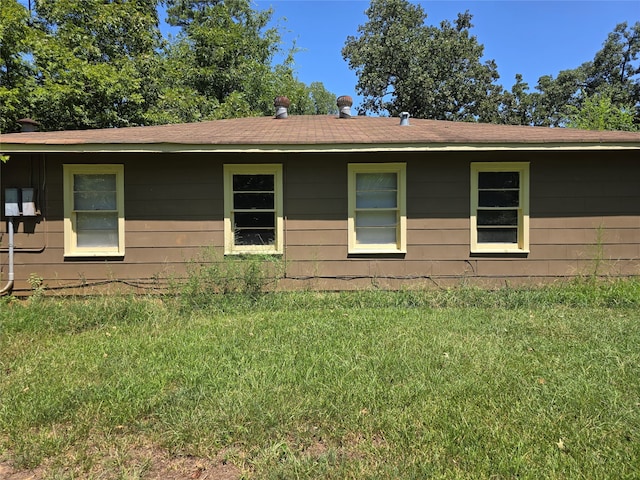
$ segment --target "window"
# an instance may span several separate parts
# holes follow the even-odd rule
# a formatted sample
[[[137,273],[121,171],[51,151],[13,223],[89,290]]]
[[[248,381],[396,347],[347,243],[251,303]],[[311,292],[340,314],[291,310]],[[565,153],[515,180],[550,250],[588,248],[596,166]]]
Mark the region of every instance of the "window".
[[[266,164],[262,165],[224,165],[225,209],[224,225],[225,229],[225,254],[252,253],[258,253],[279,254],[283,252],[282,183],[282,165]]]
[[[529,249],[529,162],[499,163],[471,163],[471,253],[528,253]]]
[[[64,181],[64,233],[64,256],[124,256],[124,165],[63,165]]]
[[[406,182],[405,177],[406,163],[381,163],[379,164],[348,164],[348,204],[349,214],[348,219],[349,253],[406,253],[406,215],[405,198]]]

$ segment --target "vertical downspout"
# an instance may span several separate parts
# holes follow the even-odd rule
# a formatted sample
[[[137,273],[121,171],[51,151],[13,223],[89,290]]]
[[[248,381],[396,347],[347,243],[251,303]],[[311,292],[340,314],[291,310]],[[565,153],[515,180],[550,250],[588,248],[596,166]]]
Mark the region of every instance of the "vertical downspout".
[[[0,296],[4,296],[11,293],[13,289],[14,283],[14,232],[13,217],[9,215],[8,219],[9,241],[9,265],[8,282],[0,291]],[[0,188],[1,186],[1,166],[0,168]]]
[[[14,286],[14,229],[13,216],[9,216],[8,219],[9,241],[9,263],[8,282],[0,291],[0,297],[11,293]],[[39,123],[34,120],[28,118],[24,118],[17,121],[21,126],[21,132],[31,132],[38,131]],[[1,185],[1,174],[0,176],[0,187]]]
[[[0,297],[11,293],[13,289],[14,283],[14,230],[13,217],[8,217],[9,243],[9,263],[8,282],[0,291]]]

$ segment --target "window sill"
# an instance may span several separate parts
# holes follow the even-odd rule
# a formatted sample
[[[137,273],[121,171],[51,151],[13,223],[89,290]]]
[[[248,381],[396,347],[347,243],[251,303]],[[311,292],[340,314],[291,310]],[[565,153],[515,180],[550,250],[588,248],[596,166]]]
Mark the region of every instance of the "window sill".
[[[382,256],[386,255],[393,256],[398,256],[407,254],[406,250],[396,249],[352,249],[354,250],[349,250],[348,255],[351,256],[365,256],[369,255]]]
[[[482,255],[528,255],[531,251],[528,249],[517,249],[497,248],[493,249],[489,248],[483,248],[481,249],[473,249],[470,251],[471,255],[481,256]]]
[[[89,251],[87,252],[79,252],[65,253],[64,256],[65,259],[70,258],[70,259],[95,258],[109,258],[122,259],[124,256],[124,252],[93,252]]]
[[[225,251],[224,254],[226,256],[241,256],[262,255],[275,255],[273,256],[283,255],[283,251],[273,250],[235,250],[233,251]]]

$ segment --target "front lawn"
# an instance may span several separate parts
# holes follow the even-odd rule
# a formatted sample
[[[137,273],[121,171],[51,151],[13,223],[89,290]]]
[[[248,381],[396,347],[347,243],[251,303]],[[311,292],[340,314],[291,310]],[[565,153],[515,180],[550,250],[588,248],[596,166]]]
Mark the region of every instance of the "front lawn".
[[[188,308],[176,299],[101,297],[88,300],[37,298],[0,304],[0,473],[57,479],[280,478],[362,479],[439,478],[637,478],[640,467],[640,285],[633,281],[599,286],[570,286],[531,290],[411,292],[308,293],[270,294],[254,298],[228,296],[201,308]]]

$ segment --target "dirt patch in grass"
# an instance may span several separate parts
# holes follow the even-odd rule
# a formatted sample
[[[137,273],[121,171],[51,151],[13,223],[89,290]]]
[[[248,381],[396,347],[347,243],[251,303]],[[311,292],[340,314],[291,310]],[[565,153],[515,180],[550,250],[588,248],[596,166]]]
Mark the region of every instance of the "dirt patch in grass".
[[[0,462],[0,479],[5,480],[39,480],[44,479],[46,474],[45,469],[39,468],[33,470],[23,471],[15,471],[8,463],[4,462]]]
[[[77,479],[77,474],[107,480],[122,478],[137,478],[144,480],[235,480],[241,479],[242,473],[238,467],[221,458],[209,459],[190,456],[172,456],[164,450],[154,447],[136,447],[127,452],[126,458],[117,460],[110,454],[101,459],[97,460],[89,472],[65,472]],[[57,474],[65,474],[59,467],[44,464],[36,468],[28,470],[17,470],[11,466],[9,462],[2,460],[0,464],[0,480],[43,480]]]
[[[314,439],[314,441],[309,445],[305,447],[302,451],[303,455],[310,458],[318,458],[326,454],[329,450],[329,448],[325,442],[321,439]]]
[[[241,470],[236,466],[221,459],[207,459],[189,456],[181,457],[172,457],[165,451],[158,449],[147,449],[149,450],[139,452],[140,458],[149,460],[149,467],[142,477],[146,480],[181,480],[185,479],[212,480],[238,480],[241,476]]]

